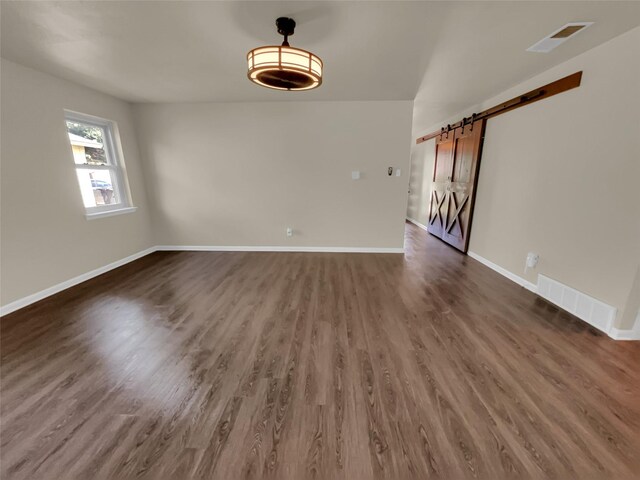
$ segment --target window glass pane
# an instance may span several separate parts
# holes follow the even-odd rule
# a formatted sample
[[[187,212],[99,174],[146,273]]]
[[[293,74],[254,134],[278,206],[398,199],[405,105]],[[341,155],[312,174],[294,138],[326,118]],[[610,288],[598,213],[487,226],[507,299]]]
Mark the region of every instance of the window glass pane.
[[[95,170],[84,168],[78,168],[76,169],[85,208],[89,208],[98,206],[111,205],[121,203],[114,188],[114,180],[111,171],[105,169]]]
[[[106,136],[103,128],[96,126],[80,122],[67,120],[66,122],[68,134],[72,149],[75,164],[105,165],[109,163],[107,157],[104,144]]]

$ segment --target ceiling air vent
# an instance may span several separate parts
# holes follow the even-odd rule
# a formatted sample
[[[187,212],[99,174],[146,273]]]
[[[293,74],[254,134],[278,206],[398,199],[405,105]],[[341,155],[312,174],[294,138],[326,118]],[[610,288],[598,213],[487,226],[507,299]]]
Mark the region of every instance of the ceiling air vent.
[[[543,53],[549,52],[561,44],[581,31],[592,25],[595,22],[576,22],[572,23],[568,23],[546,37],[536,43],[526,50],[530,52]]]

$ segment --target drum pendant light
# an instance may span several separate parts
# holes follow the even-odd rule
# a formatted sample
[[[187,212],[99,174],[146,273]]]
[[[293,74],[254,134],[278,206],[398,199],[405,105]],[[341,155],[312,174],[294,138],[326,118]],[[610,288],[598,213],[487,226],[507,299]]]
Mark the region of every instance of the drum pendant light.
[[[311,90],[321,85],[323,64],[322,59],[310,52],[289,46],[288,37],[293,34],[296,23],[292,18],[281,17],[276,20],[277,32],[285,37],[281,46],[266,46],[255,48],[247,53],[248,68],[247,77],[256,84],[272,89],[292,91]]]

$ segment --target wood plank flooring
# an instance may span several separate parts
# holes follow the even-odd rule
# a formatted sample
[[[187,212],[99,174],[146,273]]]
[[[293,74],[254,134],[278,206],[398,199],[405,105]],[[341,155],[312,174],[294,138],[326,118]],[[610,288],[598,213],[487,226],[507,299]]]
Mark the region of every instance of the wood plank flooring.
[[[1,478],[6,479],[365,479],[640,479],[640,342],[616,342],[409,224],[405,255],[364,254],[158,252],[1,319]]]

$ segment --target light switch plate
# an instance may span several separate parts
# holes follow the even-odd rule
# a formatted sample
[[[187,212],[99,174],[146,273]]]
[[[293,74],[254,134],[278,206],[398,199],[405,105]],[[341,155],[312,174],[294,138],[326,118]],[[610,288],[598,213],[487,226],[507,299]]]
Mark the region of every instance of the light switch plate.
[[[353,171],[352,170],[351,175],[352,180],[359,180],[360,178],[360,171]]]

